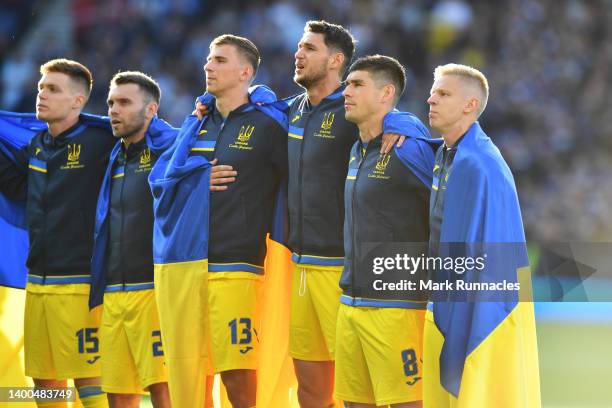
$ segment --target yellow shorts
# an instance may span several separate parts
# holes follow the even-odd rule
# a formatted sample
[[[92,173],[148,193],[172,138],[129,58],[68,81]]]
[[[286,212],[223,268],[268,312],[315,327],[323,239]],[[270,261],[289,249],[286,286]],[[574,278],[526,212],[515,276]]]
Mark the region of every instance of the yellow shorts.
[[[336,321],[341,291],[339,284],[340,277],[342,270],[342,266],[309,266],[294,264],[294,270],[292,282],[289,352],[290,356],[296,359],[310,361],[333,361],[336,331]]]
[[[207,305],[208,265],[207,260],[193,261],[154,265],[155,294],[158,308],[165,360],[167,369],[168,383],[172,404],[176,407],[204,407],[204,401],[208,351],[207,347],[208,313]]]
[[[111,292],[104,293],[104,307],[100,332],[100,341],[102,360],[102,387],[105,392],[115,393],[136,394],[141,393],[150,385],[167,381],[157,307],[153,289],[144,290]]]
[[[422,345],[425,310],[387,308],[355,307],[341,304],[338,314],[335,374],[335,397],[344,401],[382,405],[395,404],[422,400]]]
[[[211,349],[211,364],[215,373],[231,370],[242,369],[257,369],[259,349],[260,307],[260,298],[263,276],[247,272],[215,272],[209,274],[208,290]]]
[[[25,374],[36,379],[62,379],[100,377],[99,325],[103,307],[97,307],[90,312],[88,305],[89,284],[81,284],[43,285],[28,283],[26,289],[24,332],[25,366]]]

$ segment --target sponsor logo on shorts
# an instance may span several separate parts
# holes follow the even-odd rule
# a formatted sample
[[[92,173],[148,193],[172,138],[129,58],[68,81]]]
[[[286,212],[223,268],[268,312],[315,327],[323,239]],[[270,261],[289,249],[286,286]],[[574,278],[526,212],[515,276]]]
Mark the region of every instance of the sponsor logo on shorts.
[[[406,384],[411,385],[411,386],[417,383],[421,378],[422,377],[415,377],[414,379],[407,381],[406,380]]]
[[[93,364],[99,359],[100,359],[100,356],[98,355],[99,356],[95,356],[91,359],[86,361],[88,362],[86,363]]]

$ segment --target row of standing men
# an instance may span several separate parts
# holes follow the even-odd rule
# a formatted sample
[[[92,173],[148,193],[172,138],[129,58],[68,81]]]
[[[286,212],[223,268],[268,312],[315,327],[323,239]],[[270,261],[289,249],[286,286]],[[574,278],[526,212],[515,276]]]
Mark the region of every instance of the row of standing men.
[[[205,68],[207,92],[178,131],[156,116],[162,92],[155,80],[140,72],[119,72],[111,81],[107,102],[110,124],[81,114],[93,82],[87,67],[70,60],[51,60],[42,66],[35,114],[49,126],[21,150],[1,150],[0,191],[17,201],[27,200],[29,246],[25,325],[26,374],[41,388],[65,386],[65,379],[73,378],[84,406],[138,407],[141,392],[149,390],[154,407],[194,407],[212,404],[205,375],[219,372],[233,407],[255,407],[257,400],[257,373],[261,331],[266,235],[279,225],[279,197],[288,197],[288,246],[293,252],[289,348],[298,382],[298,399],[301,407],[332,407],[338,399],[351,406],[423,407],[424,367],[423,344],[426,300],[407,293],[373,290],[373,274],[357,265],[363,242],[430,242],[434,248],[441,237],[445,203],[445,191],[457,146],[464,139],[484,135],[476,121],[486,106],[489,85],[483,75],[473,68],[452,64],[436,69],[429,102],[429,125],[441,133],[444,141],[431,139],[428,130],[414,115],[393,111],[405,87],[405,69],[393,58],[382,56],[361,57],[349,67],[355,48],[353,36],[343,27],[322,21],[309,21],[296,50],[294,81],[306,91],[280,103],[267,87],[250,88],[261,59],[257,48],[249,39],[225,34],[212,41]],[[160,198],[166,177],[182,165],[190,166],[197,185],[205,185],[205,193],[186,178],[180,180],[190,197],[184,201],[177,195],[168,210]],[[206,255],[189,267],[191,247],[206,248]],[[158,225],[157,216],[179,214]],[[176,241],[154,246],[171,235]],[[200,237],[190,242],[188,230]]]

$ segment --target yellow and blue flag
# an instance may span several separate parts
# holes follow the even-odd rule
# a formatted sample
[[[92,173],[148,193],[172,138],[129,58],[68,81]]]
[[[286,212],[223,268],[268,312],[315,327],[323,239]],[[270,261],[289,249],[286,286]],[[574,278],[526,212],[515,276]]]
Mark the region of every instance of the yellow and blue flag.
[[[25,288],[27,277],[26,261],[29,246],[25,214],[26,201],[19,202],[12,200],[0,192],[0,235],[3,240],[3,245],[0,251],[0,285],[18,288]],[[37,119],[34,113],[18,113],[6,111],[0,111],[0,152],[10,160],[26,174],[28,163],[20,163],[15,151],[25,148],[36,134],[46,130],[48,124]],[[85,126],[93,126],[106,128],[110,130],[110,124],[108,118],[90,114],[82,113],[79,119]]]
[[[27,276],[27,270],[25,264],[28,251],[28,237],[25,219],[25,202],[16,202],[10,199],[0,192],[0,237],[2,237],[2,247],[0,251],[0,316],[0,380],[0,386],[9,387],[21,387],[32,386],[25,376],[23,364],[23,314],[25,299],[25,292],[21,290],[25,287]],[[0,151],[16,164],[24,166],[23,171],[28,171],[24,168],[28,163],[17,163],[13,154],[13,149],[19,149],[27,145],[33,136],[46,128],[45,124],[37,120],[31,115],[0,111]]]
[[[110,154],[110,158],[101,186],[97,202],[95,223],[93,252],[91,264],[91,282],[89,306],[93,308],[103,303],[103,298],[106,285],[106,260],[109,230],[108,217],[109,213],[110,193],[110,188],[113,166],[118,155],[121,150],[121,140],[118,139]],[[156,155],[160,155],[170,147],[176,138],[178,130],[163,120],[155,116],[151,122],[145,136],[146,144]]]
[[[0,285],[16,288],[25,288],[27,277],[26,262],[29,244],[25,218],[25,201],[21,202],[14,201],[0,192],[0,235],[3,239],[3,244],[0,250]],[[28,114],[0,111],[0,152],[16,165],[22,167],[22,172],[27,172],[27,163],[19,163],[13,151],[24,148],[35,135],[47,128],[46,124],[36,119],[33,114]]]
[[[533,304],[526,297],[519,298],[518,293],[454,299],[448,292],[445,299],[438,293],[427,313],[424,341],[424,406],[433,408],[458,407],[540,407],[539,370]],[[505,281],[511,283],[524,282],[522,274],[530,275],[519,203],[513,176],[498,149],[476,122],[470,128],[459,144],[446,186],[440,242],[440,258],[479,255],[486,257],[485,270],[462,278],[468,281],[494,283]]]
[[[204,406],[207,359],[206,333],[207,327],[207,270],[209,214],[209,195],[210,163],[202,156],[189,154],[201,124],[195,116],[190,115],[184,121],[174,143],[158,158],[149,175],[149,182],[153,198],[153,247],[154,281],[170,396],[174,406]]]
[[[171,397],[175,406],[202,406],[207,351],[201,340],[206,341],[206,329],[185,325],[205,322],[207,310],[202,310],[206,302],[206,280],[208,248],[210,163],[202,156],[188,154],[197,140],[197,135],[207,118],[200,121],[190,114],[182,125],[175,143],[158,160],[151,172],[149,179],[154,199],[154,227],[153,246],[156,296],[158,300]],[[266,264],[265,299],[271,299],[263,305],[264,313],[278,318],[264,320],[261,336],[262,348],[258,382],[258,406],[287,407],[289,376],[281,374],[287,372],[287,344],[288,320],[287,275],[288,250],[269,240]],[[268,87],[258,86],[248,90],[252,108],[262,111],[287,129],[285,114],[275,106],[276,96]],[[281,242],[286,234],[286,200],[282,191],[278,196],[271,237]],[[207,105],[214,103],[211,95],[205,94],[197,99]]]
[[[0,237],[2,237],[2,246],[0,250],[0,351],[0,386],[11,387],[24,387],[33,385],[30,379],[25,377],[23,365],[23,318],[25,299],[25,286],[27,279],[26,261],[29,248],[29,244],[25,214],[26,201],[18,202],[10,199],[0,192]],[[24,149],[35,135],[47,129],[47,124],[37,119],[33,113],[19,113],[0,111],[0,152],[26,174],[28,163],[20,163],[16,150]],[[111,128],[108,119],[94,115],[81,114],[80,120],[86,125]],[[19,403],[25,407],[35,406],[35,403]]]

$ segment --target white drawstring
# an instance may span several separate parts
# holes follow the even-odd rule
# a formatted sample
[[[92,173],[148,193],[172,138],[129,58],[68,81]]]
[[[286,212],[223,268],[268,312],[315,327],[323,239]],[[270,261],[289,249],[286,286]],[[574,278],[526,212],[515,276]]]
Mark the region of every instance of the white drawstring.
[[[299,296],[304,296],[306,292],[306,269],[304,268],[300,268],[301,272],[300,277],[300,283],[299,290],[298,292]]]

